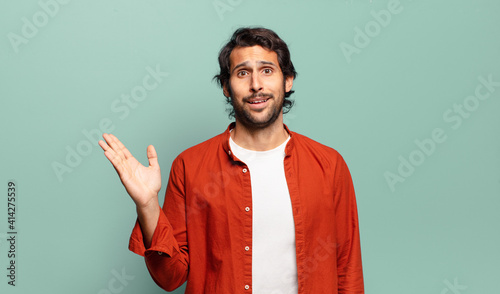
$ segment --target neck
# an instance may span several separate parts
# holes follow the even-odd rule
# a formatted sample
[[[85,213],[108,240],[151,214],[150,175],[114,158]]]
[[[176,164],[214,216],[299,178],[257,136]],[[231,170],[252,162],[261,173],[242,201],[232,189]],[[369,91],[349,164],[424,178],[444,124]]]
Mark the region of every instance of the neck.
[[[265,151],[273,149],[285,142],[289,135],[284,127],[282,117],[276,120],[272,125],[259,129],[252,129],[247,127],[237,120],[235,128],[231,131],[231,137],[236,144],[248,150],[261,151]]]

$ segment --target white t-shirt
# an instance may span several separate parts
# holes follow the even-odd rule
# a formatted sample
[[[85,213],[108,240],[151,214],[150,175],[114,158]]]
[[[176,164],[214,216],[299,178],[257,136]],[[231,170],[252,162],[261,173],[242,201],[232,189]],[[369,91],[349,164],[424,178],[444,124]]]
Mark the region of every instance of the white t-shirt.
[[[295,230],[290,197],[284,171],[284,151],[289,138],[282,144],[274,149],[266,151],[254,151],[245,149],[239,146],[230,137],[230,147],[234,155],[246,164],[250,172],[252,191],[252,204],[253,208],[252,218],[253,222],[252,267],[252,283],[253,293],[266,294],[298,294],[295,237]]]

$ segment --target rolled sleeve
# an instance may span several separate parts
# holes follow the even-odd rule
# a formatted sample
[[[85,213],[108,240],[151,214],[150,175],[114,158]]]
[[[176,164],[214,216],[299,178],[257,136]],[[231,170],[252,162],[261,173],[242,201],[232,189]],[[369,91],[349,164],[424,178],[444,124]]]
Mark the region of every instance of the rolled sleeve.
[[[175,160],[172,166],[168,184],[166,189],[164,205],[160,212],[157,224],[153,234],[150,247],[146,248],[144,244],[143,234],[138,220],[137,219],[129,241],[129,249],[133,252],[144,257],[148,269],[154,281],[163,289],[167,291],[173,291],[184,283],[187,279],[189,267],[189,253],[187,241],[184,188],[182,183],[183,175],[183,168],[180,160]]]
[[[145,257],[147,251],[152,251],[161,252],[167,254],[167,256],[172,257],[174,253],[179,253],[179,248],[177,243],[174,238],[172,226],[164,214],[163,210],[160,210],[160,213],[156,228],[153,235],[150,248],[145,248],[142,231],[140,225],[139,221],[137,219],[129,241],[129,250],[141,256]]]

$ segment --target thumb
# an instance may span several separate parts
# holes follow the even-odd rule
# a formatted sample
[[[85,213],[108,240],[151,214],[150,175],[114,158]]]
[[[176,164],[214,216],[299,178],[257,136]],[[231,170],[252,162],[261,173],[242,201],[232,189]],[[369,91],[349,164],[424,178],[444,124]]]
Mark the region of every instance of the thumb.
[[[156,150],[155,149],[153,145],[149,145],[147,148],[147,155],[149,163],[149,166],[154,167],[159,167]]]

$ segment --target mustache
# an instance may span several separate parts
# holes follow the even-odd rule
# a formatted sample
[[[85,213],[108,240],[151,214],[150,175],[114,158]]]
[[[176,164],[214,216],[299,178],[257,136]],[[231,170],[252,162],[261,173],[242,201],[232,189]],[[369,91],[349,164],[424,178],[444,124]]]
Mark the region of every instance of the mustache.
[[[264,98],[268,99],[270,98],[274,98],[274,95],[272,93],[266,94],[268,93],[254,93],[254,94],[247,96],[243,98],[243,102],[247,102],[251,99],[258,98]]]

